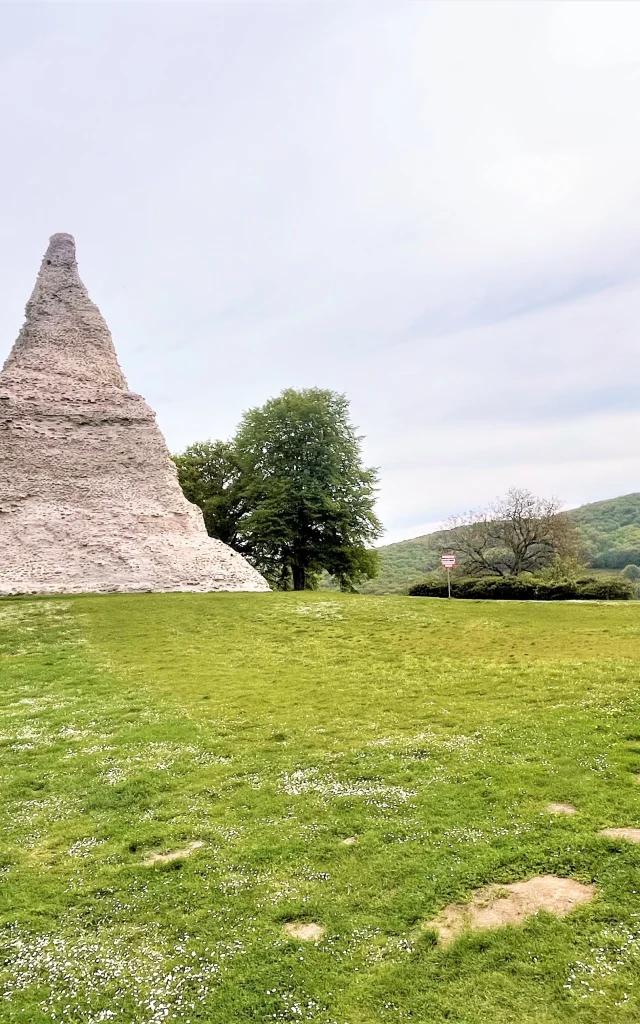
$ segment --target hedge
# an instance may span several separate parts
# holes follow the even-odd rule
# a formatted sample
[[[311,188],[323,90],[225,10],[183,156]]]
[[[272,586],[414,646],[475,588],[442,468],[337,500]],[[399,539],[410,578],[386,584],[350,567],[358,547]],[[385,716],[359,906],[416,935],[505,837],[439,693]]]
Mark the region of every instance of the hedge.
[[[454,577],[451,581],[451,593],[453,598],[516,600],[629,600],[636,597],[636,589],[625,579],[619,576],[582,577],[575,580],[564,579],[552,582],[529,575],[500,577]],[[410,596],[448,597],[447,584],[441,575],[435,576],[412,586],[408,592]]]

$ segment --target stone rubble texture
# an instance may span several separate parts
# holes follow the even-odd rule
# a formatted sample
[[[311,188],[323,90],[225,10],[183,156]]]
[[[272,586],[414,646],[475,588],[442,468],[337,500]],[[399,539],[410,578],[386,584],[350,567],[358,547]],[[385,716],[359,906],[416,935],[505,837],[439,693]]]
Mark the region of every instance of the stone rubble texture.
[[[177,472],[152,412],[141,396],[130,392],[119,365],[108,327],[78,276],[74,239],[66,233],[52,236],[27,308],[25,322],[0,375],[0,594],[163,591],[268,591],[266,580],[239,554],[206,533],[201,511],[186,500],[178,483]]]

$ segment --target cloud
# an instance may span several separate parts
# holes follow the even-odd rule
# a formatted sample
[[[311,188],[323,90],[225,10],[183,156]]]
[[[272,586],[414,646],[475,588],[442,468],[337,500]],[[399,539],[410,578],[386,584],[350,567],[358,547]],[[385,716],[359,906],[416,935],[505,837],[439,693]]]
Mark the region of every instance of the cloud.
[[[349,393],[370,461],[382,467],[381,514],[395,536],[487,499],[517,482],[577,503],[637,489],[640,465],[625,432],[634,429],[640,268],[640,144],[638,96],[640,61],[637,5],[625,3],[395,3],[75,5],[0,6],[0,121],[5,159],[0,170],[0,200],[5,242],[0,255],[4,299],[0,312],[0,346],[9,351],[49,233],[68,229],[77,235],[82,276],[107,317],[130,384],[149,399],[173,449],[205,436],[229,436],[244,409],[288,386],[329,386]]]

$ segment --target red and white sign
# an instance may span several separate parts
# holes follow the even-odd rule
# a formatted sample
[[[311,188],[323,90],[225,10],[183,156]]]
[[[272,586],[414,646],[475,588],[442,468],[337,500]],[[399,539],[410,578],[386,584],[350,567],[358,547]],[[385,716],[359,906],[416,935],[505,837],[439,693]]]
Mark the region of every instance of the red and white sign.
[[[441,556],[441,562],[442,566],[449,569],[456,568],[456,557],[454,553],[443,553]]]

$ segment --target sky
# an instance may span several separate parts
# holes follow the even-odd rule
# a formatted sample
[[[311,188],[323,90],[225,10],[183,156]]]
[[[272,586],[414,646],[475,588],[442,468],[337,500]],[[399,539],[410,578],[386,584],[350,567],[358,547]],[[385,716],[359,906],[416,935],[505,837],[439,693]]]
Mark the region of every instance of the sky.
[[[146,397],[173,452],[199,440],[231,437],[243,412],[290,387],[326,387],[348,394],[367,464],[380,467],[379,511],[387,542],[423,534],[449,516],[484,504],[513,485],[560,498],[567,507],[640,490],[640,3],[612,1],[516,2],[401,0],[184,3],[0,3],[0,359],[14,342],[50,233],[75,234],[81,276],[110,326],[129,387]]]

